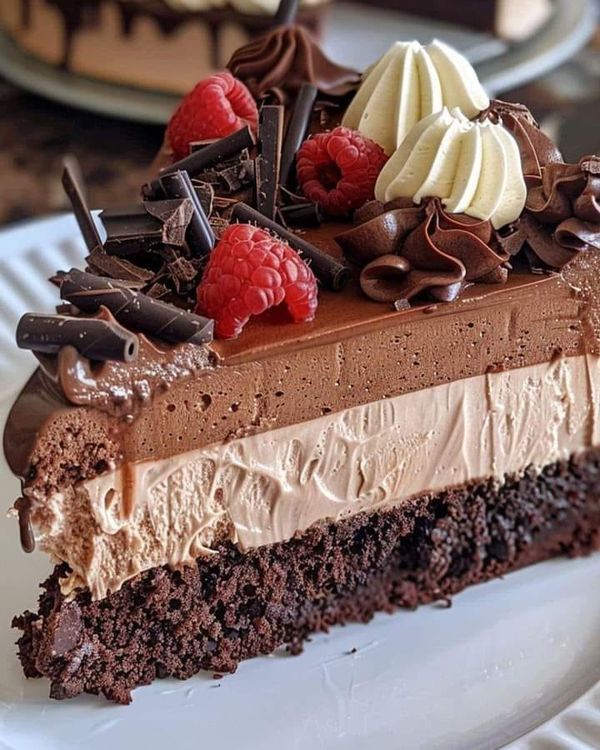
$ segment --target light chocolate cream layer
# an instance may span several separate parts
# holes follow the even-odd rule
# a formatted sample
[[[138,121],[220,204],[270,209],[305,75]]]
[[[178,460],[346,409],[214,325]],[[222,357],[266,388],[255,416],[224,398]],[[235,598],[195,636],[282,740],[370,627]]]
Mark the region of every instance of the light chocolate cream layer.
[[[164,458],[129,464],[55,493],[47,500],[45,517],[36,529],[39,545],[57,559],[66,561],[73,572],[63,583],[65,593],[86,586],[99,599],[139,572],[167,563],[172,566],[192,564],[199,555],[210,554],[218,543],[228,539],[245,550],[286,540],[320,521],[342,519],[357,513],[391,508],[417,496],[493,476],[501,483],[506,475],[520,474],[526,467],[540,467],[600,445],[600,357],[584,355],[502,372],[485,374],[354,407],[328,416]]]

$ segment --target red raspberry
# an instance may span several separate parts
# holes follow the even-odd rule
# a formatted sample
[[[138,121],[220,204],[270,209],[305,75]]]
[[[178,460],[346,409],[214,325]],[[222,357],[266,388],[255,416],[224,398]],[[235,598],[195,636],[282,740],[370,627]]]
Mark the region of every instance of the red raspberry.
[[[216,335],[221,338],[236,338],[252,315],[258,315],[284,301],[294,322],[308,322],[313,320],[317,306],[317,283],[312,271],[290,246],[261,229],[249,224],[233,224],[226,229],[211,255],[197,290],[197,311],[214,319]]]
[[[337,127],[333,131],[316,135],[303,143],[296,156],[298,178],[304,194],[310,200],[321,205],[324,211],[331,216],[343,216],[360,207],[373,198],[377,178],[388,158],[381,147],[358,132],[344,127]]]
[[[256,103],[249,91],[243,83],[226,71],[213,75],[198,83],[192,91],[185,96],[172,116],[167,126],[167,139],[176,160],[188,155],[190,142],[195,141],[222,138],[242,128],[247,124],[256,132],[258,117],[258,112]]]

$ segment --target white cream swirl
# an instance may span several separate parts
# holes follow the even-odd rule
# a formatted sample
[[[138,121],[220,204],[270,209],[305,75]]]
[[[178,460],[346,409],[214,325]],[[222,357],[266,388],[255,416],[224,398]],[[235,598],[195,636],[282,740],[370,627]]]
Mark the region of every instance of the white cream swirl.
[[[361,86],[346,112],[342,125],[357,130],[376,142],[390,155],[397,149],[413,126],[422,119],[441,110],[443,106],[460,108],[467,117],[473,117],[489,105],[489,99],[470,64],[459,52],[436,39],[425,47],[417,42],[396,42],[380,60],[366,72]]]
[[[192,12],[200,12],[218,8],[230,7],[242,13],[257,15],[274,15],[278,8],[279,4],[279,0],[166,0],[167,5],[177,10]],[[300,7],[308,7],[323,4],[327,0],[300,0]]]
[[[375,194],[378,200],[386,202],[402,197],[411,198],[417,205],[424,197],[436,197],[441,199],[447,211],[451,213],[463,213],[479,219],[490,220],[497,229],[517,219],[525,206],[526,189],[518,146],[513,136],[501,125],[489,121],[470,122],[457,107],[450,112],[445,106],[441,111],[425,118],[416,124],[383,168],[376,185]]]

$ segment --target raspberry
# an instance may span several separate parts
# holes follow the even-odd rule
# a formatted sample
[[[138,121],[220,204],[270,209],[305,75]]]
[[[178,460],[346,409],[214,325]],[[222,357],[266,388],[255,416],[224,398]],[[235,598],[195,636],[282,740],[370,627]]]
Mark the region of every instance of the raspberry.
[[[314,319],[317,303],[317,287],[316,280],[311,270],[290,246],[261,229],[249,224],[233,224],[226,229],[211,255],[197,290],[197,311],[214,319],[216,335],[221,338],[236,338],[252,315],[258,315],[284,301],[294,322],[308,322]]]
[[[344,127],[337,127],[332,132],[319,134],[305,141],[297,153],[297,175],[304,194],[310,200],[321,205],[324,211],[331,216],[343,216],[360,207],[373,198],[375,186],[378,176],[388,158],[381,147],[358,132]]]
[[[167,126],[167,139],[176,160],[188,155],[190,142],[195,141],[222,138],[242,128],[247,124],[256,132],[258,117],[258,112],[256,103],[246,86],[227,71],[213,75],[197,84],[193,90],[185,96],[172,116]]]

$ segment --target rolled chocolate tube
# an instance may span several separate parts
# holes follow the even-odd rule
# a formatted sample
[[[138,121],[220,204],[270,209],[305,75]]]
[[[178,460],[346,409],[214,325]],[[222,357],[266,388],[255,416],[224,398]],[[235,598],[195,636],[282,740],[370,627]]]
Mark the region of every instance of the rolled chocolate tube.
[[[280,181],[281,185],[288,186],[295,172],[294,168],[296,154],[306,137],[318,91],[317,87],[311,84],[304,83],[299,91],[284,141],[281,158]]]
[[[86,273],[76,269],[72,269],[60,276],[60,294],[62,299],[72,303],[85,312],[94,313],[103,305],[108,308],[117,320],[126,326],[171,343],[188,342],[200,345],[213,340],[214,321],[188,312],[123,286],[116,281]]]
[[[129,362],[136,358],[139,346],[137,335],[113,322],[104,320],[32,313],[25,313],[17,325],[16,338],[18,348],[45,353],[55,353],[65,346],[73,346],[84,356],[93,360],[105,361],[109,360]]]
[[[317,203],[306,202],[308,203],[291,204],[287,206],[281,207],[281,213],[285,222],[294,227],[310,227],[315,228],[320,226],[322,219],[322,215]]]
[[[190,177],[186,171],[178,171],[161,177],[160,182],[166,195],[170,198],[183,198],[190,201],[193,209],[193,213],[186,231],[187,243],[192,253],[200,257],[208,255],[215,246],[215,236],[203,209],[198,195],[195,190]]]
[[[239,202],[234,206],[231,217],[232,222],[237,221],[241,223],[253,223],[276,234],[296,250],[310,260],[310,267],[319,280],[334,291],[338,291],[343,288],[350,278],[351,274],[350,268],[308,242],[304,240],[275,222],[265,217],[261,213],[244,203]]]
[[[159,177],[143,187],[143,193],[146,198],[160,198],[162,191],[160,178],[180,170],[187,171],[192,178],[211,166],[234,156],[245,148],[251,148],[257,143],[248,125],[245,127],[192,153],[184,158],[161,170]]]
[[[282,132],[284,111],[281,105],[264,105],[260,111],[259,134],[259,154],[256,161],[255,179],[256,183],[256,207],[262,214],[271,219],[275,219],[279,189]]]
[[[62,184],[71,204],[79,227],[89,252],[91,252],[97,248],[102,248],[102,242],[92,215],[87,204],[85,197],[84,189],[79,178],[80,170],[77,160],[73,157],[66,157],[63,162]]]
[[[299,0],[281,0],[278,9],[274,18],[274,26],[289,25],[294,23],[297,13],[299,4]]]

